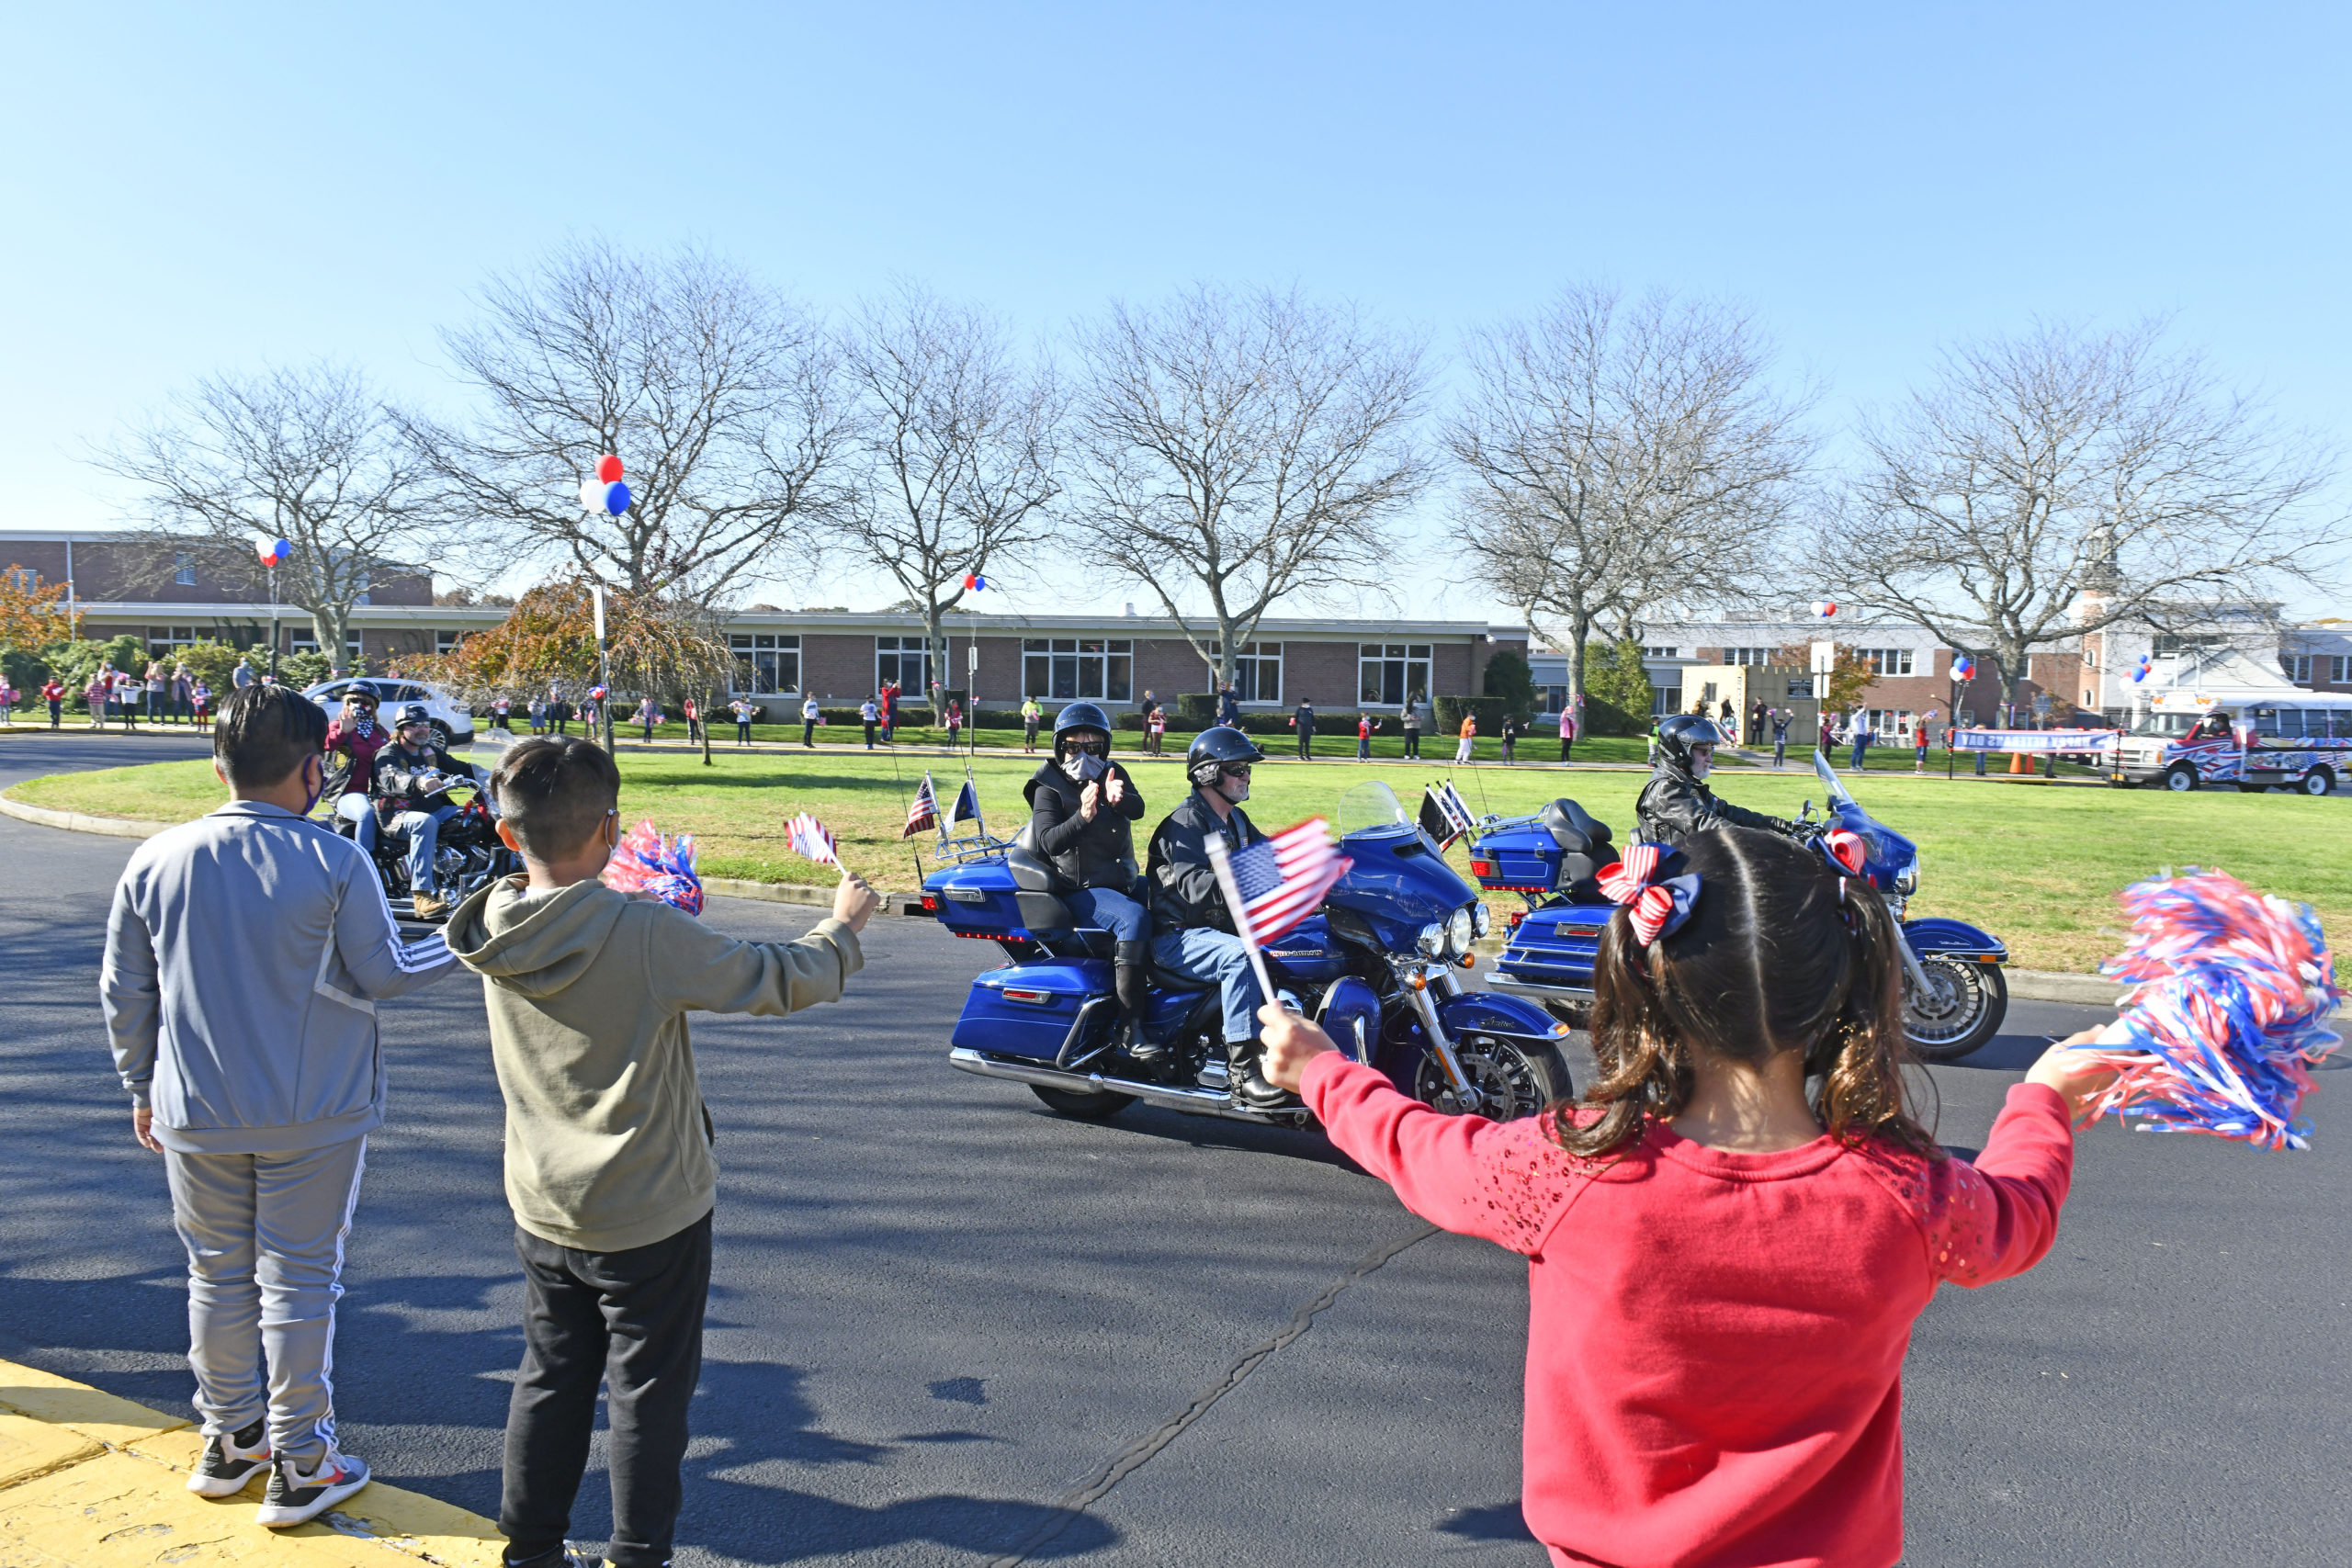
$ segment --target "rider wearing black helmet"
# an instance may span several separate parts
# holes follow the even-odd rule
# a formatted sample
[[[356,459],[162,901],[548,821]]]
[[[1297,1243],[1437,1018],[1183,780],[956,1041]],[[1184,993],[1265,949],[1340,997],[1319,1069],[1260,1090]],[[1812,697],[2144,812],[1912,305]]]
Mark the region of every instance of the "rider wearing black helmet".
[[[1187,753],[1186,771],[1193,791],[1159,826],[1151,839],[1146,874],[1154,921],[1153,958],[1163,970],[1220,987],[1230,1094],[1237,1102],[1261,1110],[1280,1106],[1289,1098],[1264,1078],[1259,1066],[1256,1011],[1264,999],[1207,856],[1209,835],[1219,835],[1230,852],[1262,839],[1238,806],[1248,795],[1251,765],[1264,755],[1240,730],[1221,725],[1200,732]]]
[[[1672,716],[1657,726],[1657,763],[1636,802],[1637,832],[1643,840],[1678,845],[1695,833],[1717,827],[1743,826],[1787,834],[1794,831],[1795,824],[1717,800],[1705,783],[1711,772],[1715,747],[1725,740],[1715,722],[1694,714]]]
[[[392,742],[378,754],[375,766],[375,796],[396,811],[386,826],[394,833],[406,835],[409,840],[408,867],[414,910],[419,919],[433,919],[446,913],[449,906],[436,889],[433,864],[440,824],[458,810],[443,793],[449,779],[461,777],[480,782],[480,775],[469,763],[455,759],[436,743],[426,709],[422,704],[409,703],[396,716]]]
[[[1113,724],[1102,709],[1091,702],[1065,705],[1054,723],[1051,761],[1041,765],[1024,787],[1024,797],[1033,807],[1032,841],[1035,852],[1049,862],[1060,883],[1062,897],[1080,924],[1109,930],[1115,939],[1114,978],[1118,1003],[1128,1031],[1129,1055],[1140,1064],[1153,1065],[1159,1053],[1143,1039],[1140,1024],[1148,990],[1149,916],[1136,896],[1138,874],[1130,826],[1146,811],[1142,794],[1123,766],[1108,758]]]

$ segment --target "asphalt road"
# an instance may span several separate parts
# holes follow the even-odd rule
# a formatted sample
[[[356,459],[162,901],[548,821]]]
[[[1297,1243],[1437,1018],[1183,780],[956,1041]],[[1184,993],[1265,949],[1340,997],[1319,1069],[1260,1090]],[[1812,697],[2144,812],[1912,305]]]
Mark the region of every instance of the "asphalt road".
[[[695,1412],[680,1562],[961,1564],[1072,1560],[1118,1565],[1541,1563],[1517,1516],[1523,1270],[1508,1254],[1420,1225],[1317,1138],[1134,1109],[1103,1125],[1058,1121],[1019,1088],[963,1077],[944,1065],[944,1035],[968,978],[995,954],[914,919],[882,919],[849,999],[786,1021],[696,1021],[695,1034],[724,1167],[706,1374]],[[1906,1380],[1912,1564],[2324,1563],[2352,1559],[2347,1434],[2346,1140],[2320,1097],[2317,1153],[2298,1157],[2100,1127],[2086,1134],[2059,1247],[2032,1275],[1979,1292],[1945,1291],[1920,1322]],[[107,1059],[94,990],[107,893],[132,844],[0,822],[0,1354],[186,1412],[182,1269],[158,1160],[135,1147]],[[346,1444],[387,1479],[492,1514],[520,1291],[499,1183],[499,1115],[479,998],[462,978],[385,1010],[393,1117],[373,1144],[339,1330],[336,1401]],[[2018,1003],[2006,1033],[1965,1065],[1934,1071],[1945,1141],[1971,1149],[2041,1041],[2094,1020],[2086,1010]],[[198,752],[191,740],[0,736],[0,785],[34,773]],[[717,898],[707,918],[744,936],[790,937],[813,911]],[[608,1525],[601,1472],[582,1490],[574,1533],[594,1541]],[[1337,1290],[1303,1334],[1299,1314]]]

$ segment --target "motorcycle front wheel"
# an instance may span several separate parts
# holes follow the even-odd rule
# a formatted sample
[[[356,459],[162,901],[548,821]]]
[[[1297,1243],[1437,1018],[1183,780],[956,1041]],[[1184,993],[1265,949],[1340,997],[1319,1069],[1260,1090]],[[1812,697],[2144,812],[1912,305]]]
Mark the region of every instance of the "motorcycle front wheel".
[[[1553,1045],[1500,1036],[1470,1035],[1454,1043],[1455,1056],[1468,1083],[1467,1092],[1457,1091],[1434,1052],[1424,1054],[1416,1068],[1414,1097],[1445,1114],[1475,1114],[1500,1122],[1526,1117],[1573,1093],[1568,1071]]]
[[[1993,1037],[2005,1016],[2007,999],[2005,974],[1998,966],[1954,958],[1928,957],[1920,963],[1933,989],[1931,995],[1921,997],[1906,969],[1904,980],[1904,1025],[1917,1055],[1929,1062],[1951,1062],[1973,1054]]]

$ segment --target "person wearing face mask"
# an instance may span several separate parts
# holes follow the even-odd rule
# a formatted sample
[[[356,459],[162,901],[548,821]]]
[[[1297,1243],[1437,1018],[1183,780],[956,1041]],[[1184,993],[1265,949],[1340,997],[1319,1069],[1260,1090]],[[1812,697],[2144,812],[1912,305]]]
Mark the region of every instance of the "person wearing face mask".
[[[1146,875],[1154,925],[1152,958],[1163,971],[1220,987],[1230,1093],[1236,1103],[1261,1110],[1278,1108],[1292,1098],[1267,1081],[1261,1069],[1256,1010],[1264,999],[1209,861],[1207,847],[1211,834],[1221,836],[1229,852],[1264,838],[1238,807],[1249,796],[1251,766],[1264,755],[1239,729],[1219,725],[1200,732],[1188,752],[1185,768],[1193,791],[1159,826],[1150,840]]]
[[[1158,1067],[1165,1054],[1143,1036],[1140,1025],[1148,995],[1150,918],[1135,895],[1138,875],[1131,827],[1146,811],[1141,792],[1123,766],[1108,758],[1112,722],[1100,705],[1081,701],[1063,707],[1053,728],[1051,760],[1042,764],[1023,787],[1024,799],[1032,806],[1032,848],[1052,866],[1061,897],[1080,925],[1111,931],[1114,941],[1114,990],[1126,1031],[1128,1055],[1140,1066]]]
[[[375,776],[375,796],[397,811],[386,826],[409,839],[408,869],[414,914],[423,920],[446,915],[450,905],[437,891],[433,865],[440,825],[458,810],[443,793],[451,778],[481,779],[473,765],[456,759],[435,743],[427,713],[423,704],[411,703],[400,711],[392,742],[378,756]]]
[[[1636,801],[1637,832],[1642,840],[1678,846],[1691,835],[1712,829],[1736,826],[1794,835],[1796,824],[1720,801],[1707,785],[1715,748],[1724,740],[1724,733],[1713,720],[1697,715],[1677,715],[1666,720],[1657,728],[1657,765]]]

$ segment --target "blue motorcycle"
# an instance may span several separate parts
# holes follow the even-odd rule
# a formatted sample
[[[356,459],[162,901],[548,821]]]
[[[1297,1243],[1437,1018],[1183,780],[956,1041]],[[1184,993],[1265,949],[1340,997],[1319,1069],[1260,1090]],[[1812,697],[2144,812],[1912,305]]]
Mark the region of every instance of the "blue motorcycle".
[[[1600,892],[1596,874],[1618,856],[1609,829],[1570,800],[1559,800],[1527,818],[1488,818],[1476,829],[1470,864],[1484,889],[1522,893],[1528,908],[1506,917],[1510,931],[1491,984],[1543,1001],[1556,1018],[1574,1020],[1592,995],[1592,972],[1602,929],[1616,908]],[[1863,860],[1858,873],[1883,895],[1905,938],[1905,1024],[1915,1049],[1927,1061],[1950,1061],[1970,1055],[1993,1037],[2007,1012],[2006,947],[1997,938],[1959,920],[1938,917],[1908,919],[1905,906],[1919,884],[1918,860],[1914,843],[1874,820],[1860,806],[1818,750],[1814,765],[1827,792],[1828,815],[1816,823],[1809,799],[1801,818],[1812,838],[1843,828],[1860,840]]]
[[[1571,1030],[1534,1003],[1463,986],[1490,918],[1485,906],[1383,783],[1351,787],[1338,804],[1342,850],[1353,863],[1319,910],[1264,952],[1280,998],[1319,1022],[1346,1054],[1385,1073],[1403,1091],[1442,1111],[1510,1121],[1572,1093],[1557,1046]],[[951,1038],[950,1064],[969,1073],[1026,1084],[1054,1111],[1078,1118],[1107,1118],[1138,1100],[1182,1111],[1265,1123],[1305,1125],[1309,1116],[1298,1107],[1255,1111],[1229,1095],[1217,989],[1155,968],[1142,1030],[1151,1043],[1170,1046],[1173,1066],[1148,1077],[1125,1059],[1113,982],[1111,933],[1076,926],[1026,829],[1012,840],[971,840],[956,862],[924,880],[922,906],[956,936],[997,942],[1009,962],[976,977]]]

